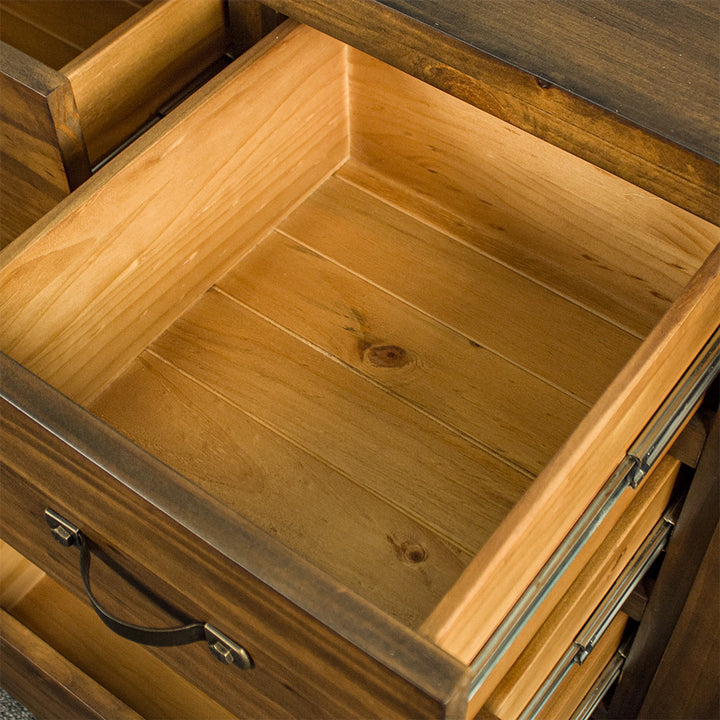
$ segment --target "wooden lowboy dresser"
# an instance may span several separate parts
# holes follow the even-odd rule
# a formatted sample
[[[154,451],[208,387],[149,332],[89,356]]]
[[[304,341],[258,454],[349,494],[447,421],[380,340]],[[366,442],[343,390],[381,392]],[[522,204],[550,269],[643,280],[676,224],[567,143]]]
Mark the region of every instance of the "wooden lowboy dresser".
[[[680,702],[697,716],[718,701],[714,657],[705,645],[715,632],[718,467],[717,378],[720,361],[720,233],[718,228],[717,9],[702,2],[647,4],[600,2],[427,2],[421,0],[267,0],[287,19],[104,166],[0,253],[2,633],[3,683],[44,717],[347,718],[529,718],[632,717]],[[695,693],[664,695],[695,626],[703,627]]]

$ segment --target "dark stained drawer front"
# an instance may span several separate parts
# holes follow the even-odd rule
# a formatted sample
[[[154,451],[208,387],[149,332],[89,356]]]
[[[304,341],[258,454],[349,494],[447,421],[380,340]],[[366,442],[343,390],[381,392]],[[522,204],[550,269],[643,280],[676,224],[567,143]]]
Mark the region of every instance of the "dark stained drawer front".
[[[216,661],[202,641],[180,648],[157,648],[164,662],[240,717],[440,717],[451,711],[457,690],[462,701],[464,668],[358,601],[336,591],[326,579],[310,571],[304,576],[302,564],[237,518],[190,492],[179,477],[138,451],[101,424],[87,430],[80,453],[4,400],[2,404],[2,538],[76,594],[84,596],[77,549],[57,543],[45,520],[45,509],[50,507],[81,528],[93,553],[92,590],[112,613],[142,626],[174,626],[194,620],[210,623],[248,650],[255,667],[246,671]],[[286,582],[311,605],[318,604],[365,639],[351,644],[229,559],[232,555]],[[79,408],[57,395],[52,409],[40,422],[59,434],[78,417]],[[119,466],[103,470],[83,455],[91,455],[99,444]],[[142,498],[143,489],[157,498],[171,492],[166,510],[178,512],[174,520]],[[379,651],[394,646],[382,660],[396,664],[392,670],[357,648],[365,642]],[[116,477],[132,466],[137,482]],[[56,396],[49,388],[33,387],[43,395]],[[7,390],[9,371],[5,366],[2,375]],[[413,684],[426,684],[424,691]]]

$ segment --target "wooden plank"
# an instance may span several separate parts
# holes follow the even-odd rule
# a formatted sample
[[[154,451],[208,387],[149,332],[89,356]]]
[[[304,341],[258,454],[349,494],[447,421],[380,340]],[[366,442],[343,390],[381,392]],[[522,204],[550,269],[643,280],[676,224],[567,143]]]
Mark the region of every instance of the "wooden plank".
[[[633,122],[648,130],[718,161],[720,136],[714,117],[718,98],[717,73],[720,56],[716,40],[720,31],[720,15],[717,5],[699,0],[682,0],[653,8],[644,4],[622,5],[604,0],[595,0],[589,5],[581,0],[560,3],[531,0],[512,6],[496,2],[479,4],[473,0],[460,0],[450,3],[433,0],[379,0],[382,4],[409,15],[421,22],[505,61]]]
[[[587,402],[594,402],[639,344],[636,338],[498,262],[334,177],[325,183],[279,226],[280,230],[398,296],[481,345]],[[389,226],[392,230],[392,243],[387,240]]]
[[[84,50],[137,11],[137,7],[123,0],[73,0],[69,2],[62,0],[3,0],[3,9],[42,30],[50,37],[58,38],[79,50]]]
[[[73,96],[67,81],[64,77],[7,44],[0,42],[0,89],[3,99],[0,115],[0,201],[3,216],[0,225],[0,249],[6,246],[68,194],[72,189],[89,176],[90,171]]]
[[[318,28],[374,56],[499,117],[712,222],[720,222],[717,162],[644,128],[642,118],[620,117],[612,106],[606,109],[562,86],[554,85],[517,64],[513,56],[501,61],[488,50],[488,40],[498,28],[513,45],[520,44],[516,37],[537,37],[537,33],[524,30],[528,20],[522,4],[515,4],[515,12],[504,3],[432,2],[433,21],[425,24],[417,11],[397,12],[380,0],[269,0],[267,4],[283,13]],[[597,47],[596,42],[569,42],[564,29],[568,3],[556,3],[550,12],[541,0],[527,6],[538,15],[538,26],[551,32],[543,36],[538,49],[544,67],[547,61],[546,45],[561,50],[562,67],[570,69],[576,64],[570,58],[584,53],[587,47]],[[605,57],[614,70],[604,77],[599,77],[593,57],[589,64],[592,87],[613,88],[614,77],[630,78],[630,93],[635,91],[634,72],[642,74],[647,64],[647,52],[635,53],[627,65],[617,59],[625,56],[626,48],[621,52],[610,51]],[[442,30],[439,17],[451,15],[458,6],[470,9],[470,16],[459,21],[456,30],[460,38],[471,28],[479,32],[477,47]],[[658,82],[651,82],[651,93],[641,97],[679,97],[675,91],[655,93],[666,77],[664,69]],[[695,32],[686,33],[684,28],[681,41],[689,57],[694,57]],[[717,87],[715,93],[702,97],[712,125],[717,101]],[[716,50],[704,59],[703,67],[711,67],[714,81]],[[582,2],[570,3],[587,17],[591,29],[594,21]],[[681,114],[672,127],[683,128],[684,103],[674,106]],[[675,38],[675,22],[666,27],[665,40]],[[645,41],[642,33],[633,32],[632,48]],[[698,32],[702,37],[715,39],[703,25]],[[487,14],[496,16],[497,22],[484,25]],[[712,137],[715,131],[702,131],[700,137]],[[643,13],[646,22],[653,16],[649,9]],[[614,13],[615,4],[608,2],[603,5]],[[666,109],[664,104],[656,116],[662,117]],[[683,80],[695,75],[695,67]],[[514,21],[506,24],[505,14]],[[657,16],[665,21],[667,12]],[[547,19],[557,17],[557,24]]]
[[[49,35],[41,29],[29,23],[22,18],[8,12],[2,4],[0,8],[0,40],[12,46],[51,69],[58,70],[78,54],[79,49],[56,37]]]
[[[52,506],[79,525],[105,558],[187,616],[211,619],[247,647],[257,666],[249,675],[215,663],[200,643],[174,652],[156,650],[169,666],[205,688],[219,702],[249,716],[277,716],[279,708],[302,717],[440,717],[461,715],[458,703],[467,702],[466,668],[336,583],[182,478],[7,359],[2,372],[3,393],[32,414],[48,431],[7,403],[2,407],[4,511],[0,519],[3,537],[67,588],[82,594],[76,555],[55,543],[42,518],[44,507]],[[124,594],[103,579],[105,563],[97,563],[98,591],[123,605]],[[135,617],[138,623],[157,620],[141,604]]]
[[[266,239],[217,284],[219,288],[263,316],[320,349],[428,415],[434,417],[501,458],[533,475],[540,471],[585,414],[587,407],[461,334],[415,310],[392,295],[393,287],[386,293],[311,250],[277,233]],[[392,249],[393,226],[388,226],[383,237]],[[347,235],[348,246],[358,242],[368,253],[368,246]]]
[[[49,720],[66,720],[71,717],[80,720],[140,720],[140,716],[99,684],[83,673],[58,652],[25,627],[4,610],[0,610],[0,651],[3,687],[35,714]]]
[[[720,421],[716,416],[675,528],[643,619],[628,656],[623,677],[609,707],[611,718],[635,718],[640,710],[679,619],[718,522],[720,502]]]
[[[330,359],[216,291],[211,291],[150,346],[151,350],[314,455],[318,457],[455,544],[471,552],[480,548],[501,520],[530,484],[531,479]]]
[[[109,28],[100,40],[61,69],[69,78],[78,105],[91,161],[94,164],[138,129],[165,103],[188,83],[222,56],[229,42],[225,19],[223,0],[165,0],[150,4],[113,29]]]
[[[419,626],[460,573],[470,556],[452,549],[442,539],[294,445],[151,354],[145,353],[89,407],[93,412],[198,485],[224,505],[242,515],[343,584],[410,627]]]
[[[640,489],[626,512],[588,563],[488,701],[485,706],[501,718],[514,718],[520,714],[567,648],[571,646],[578,633],[662,515],[669,501],[680,466],[679,461],[667,455]]]
[[[720,636],[720,526],[717,526],[696,576],[679,620],[674,630],[639,714],[643,720],[660,717],[672,719],[713,717],[720,706],[720,658],[718,651]]]
[[[575,432],[511,512],[494,536],[477,555],[425,625],[424,630],[437,644],[465,662],[471,661],[502,618],[542,566],[619,463],[634,439],[704,345],[717,327],[717,309],[720,305],[720,250],[718,246],[679,299],[586,417]]]
[[[76,675],[106,691],[118,705],[124,703],[147,720],[165,720],[169,718],[216,718],[220,720],[231,720],[235,717],[194,685],[180,677],[144,647],[121,638],[105,627],[90,605],[78,599],[59,584],[47,577],[19,603],[10,608],[13,619],[62,656],[71,667],[72,676]],[[71,714],[63,717],[75,717]]]
[[[718,228],[602,170],[360,52],[350,52],[352,157],[406,190],[404,199],[396,189],[394,193],[406,206],[432,224],[644,338],[720,239]]]
[[[0,257],[0,318],[3,349],[81,402],[93,396],[224,272],[347,155],[347,126],[344,49],[338,42],[290,23],[262,41],[193,96],[181,108],[149,131],[115,161],[98,172],[63,205]]]

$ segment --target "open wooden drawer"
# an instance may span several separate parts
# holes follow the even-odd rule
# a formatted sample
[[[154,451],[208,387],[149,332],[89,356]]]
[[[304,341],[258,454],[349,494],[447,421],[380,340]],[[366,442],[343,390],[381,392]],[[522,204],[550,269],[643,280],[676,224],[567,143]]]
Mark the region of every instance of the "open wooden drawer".
[[[89,176],[91,169],[117,147],[129,139],[184,87],[217,66],[228,51],[240,52],[264,33],[259,4],[217,0],[120,0],[57,2],[50,0],[4,0],[0,1],[2,110],[3,155],[1,180],[3,213],[1,247],[8,243]]]
[[[82,530],[96,553],[109,559],[185,616],[212,623],[247,649],[255,667],[216,684],[209,654],[191,663],[156,651],[178,674],[210,685],[212,698],[240,716],[262,710],[290,717],[464,717],[480,710],[631,505],[718,368],[720,294],[718,228],[633,186],[309,28],[287,23],[227,68],[1,253],[0,290],[4,362],[3,468],[13,510],[2,517],[3,538],[65,586],[82,593],[76,549],[55,547],[43,515],[48,506]],[[122,587],[110,576],[97,584],[122,606]]]

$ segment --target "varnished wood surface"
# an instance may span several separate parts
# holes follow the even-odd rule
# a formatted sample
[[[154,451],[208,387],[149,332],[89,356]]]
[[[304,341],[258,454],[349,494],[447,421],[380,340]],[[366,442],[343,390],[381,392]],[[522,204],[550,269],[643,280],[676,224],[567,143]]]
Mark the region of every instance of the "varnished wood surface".
[[[388,273],[380,287],[364,279],[353,264],[343,266],[333,259],[335,248],[324,243],[324,257],[302,243],[305,227],[311,238],[320,222],[309,213],[304,217],[307,227],[291,220],[282,227],[294,227],[299,242],[278,234],[266,239],[217,285],[241,303],[356,371],[359,375],[439,421],[531,477],[540,471],[587,411],[586,405],[546,380],[547,374],[527,372],[520,356],[510,363],[481,330],[468,334],[455,331],[435,318],[436,296],[431,296],[429,282],[418,285],[427,296],[419,310],[408,303],[409,282],[393,282]],[[389,269],[413,262],[396,246],[395,229],[420,230],[403,224],[401,215],[391,214],[396,223],[382,226],[383,208],[379,202],[367,196],[361,199],[353,193],[354,199],[365,206],[368,216],[355,223],[358,239],[349,228],[341,234],[349,239],[338,255],[346,260],[346,246],[362,247],[369,266],[382,267],[385,253],[372,257],[380,243],[369,245],[367,228],[371,221],[383,239],[389,255],[395,256],[388,264]],[[451,242],[426,246],[428,266],[436,267],[438,276],[454,275],[455,265],[443,266],[442,250],[452,253]],[[501,323],[512,335],[523,335],[523,323],[516,330],[511,317]],[[497,317],[502,312],[499,302],[489,303]],[[505,294],[513,294],[512,275]],[[422,244],[408,231],[416,247]],[[347,208],[350,201],[338,201]],[[411,298],[418,301],[419,291]]]
[[[685,718],[712,718],[720,708],[720,601],[720,525],[715,530],[685,603],[682,614],[669,641],[657,672],[649,689],[638,717],[642,720],[649,720],[660,717],[681,720]]]
[[[719,229],[516,128],[361,53],[349,51],[350,86],[351,160],[344,178],[378,190],[427,223],[532,278],[638,337],[645,337],[720,239]],[[572,320],[561,322],[571,332]],[[624,343],[617,341],[619,353]]]
[[[510,606],[540,569],[551,552],[568,532],[580,514],[620,462],[631,443],[717,328],[717,308],[720,304],[720,250],[718,246],[681,297],[664,317],[563,447],[511,512],[504,524],[476,557],[424,627],[426,633],[452,654],[470,663],[504,613],[500,608]],[[575,516],[568,511],[571,506],[579,510]],[[548,511],[537,512],[540,505]]]
[[[455,580],[472,556],[348,478],[344,472],[287,439],[287,432],[277,433],[258,412],[238,406],[155,355],[147,352],[90,407],[95,413],[183,474],[230,509],[235,510],[348,587],[411,627],[417,627]],[[379,471],[370,464],[367,474]],[[138,398],[139,402],[128,403],[128,397]]]
[[[36,227],[36,237],[25,236],[0,255],[3,349],[80,402],[92,397],[245,252],[264,236],[294,204],[347,156],[347,117],[344,99],[343,48],[338,42],[289,25],[262,41],[193,96],[183,107],[150,130],[113,164],[97,173],[56,212],[48,214]],[[47,272],[58,279],[58,252],[64,256],[61,282],[32,287],[22,278]],[[86,327],[102,317],[107,319],[99,336]],[[79,215],[83,217],[81,233],[73,226]],[[130,326],[136,342],[126,343]],[[141,306],[130,300],[135,291]],[[67,362],[68,351],[78,362]],[[33,319],[43,316],[43,328]],[[322,116],[322,125],[310,121]]]
[[[108,29],[97,42],[62,67],[62,72],[69,78],[76,100],[91,161],[93,165],[145,123],[176,93],[220,58],[230,45],[230,30],[226,25],[224,0],[166,0],[151,4],[136,12],[123,23]],[[249,39],[238,21],[234,29],[240,42],[258,41],[260,36]]]
[[[716,108],[719,99],[717,81],[717,6],[703,1],[663,3],[660,13],[654,3],[623,4],[608,2],[550,2],[523,0],[508,2],[396,0],[269,0],[269,6],[314,26],[474,104],[716,223],[720,217]]]
[[[618,2],[614,0],[488,0],[454,0],[446,3],[435,0],[379,0],[380,4],[399,11],[470,46],[520,68],[544,81],[566,90],[632,122],[720,163],[720,129],[717,122],[717,105],[720,100],[720,46],[720,6],[709,0],[673,0],[669,2]]]
[[[436,717],[459,712],[455,703],[464,701],[464,668],[304,563],[230,511],[193,489],[186,481],[38,382],[5,366],[2,375],[7,392],[82,453],[83,457],[7,404],[2,407],[4,493],[3,538],[65,585],[82,595],[76,557],[55,543],[42,518],[44,507],[52,505],[82,527],[95,547],[170,603],[192,617],[203,616],[243,643],[256,661],[256,671],[238,676],[235,669],[216,666],[203,647],[159,655],[176,671],[203,685],[207,693],[232,710],[256,716],[301,717]],[[122,593],[99,577],[97,585],[125,610]],[[104,458],[104,471],[87,458]],[[287,601],[297,595],[300,607]],[[313,618],[322,614],[325,626]]]
[[[645,482],[628,509],[590,560],[572,585],[559,601],[556,607],[488,701],[486,707],[501,718],[514,718],[520,714],[562,655],[571,645],[583,626],[661,517],[669,501],[679,469],[679,461],[667,455]]]
[[[2,41],[0,45],[0,91],[2,98],[0,109],[0,128],[2,135],[0,147],[0,249],[6,246],[89,176],[90,170],[76,105],[67,79]]]
[[[60,70],[64,65],[115,27],[137,12],[142,3],[131,0],[1,0],[0,5],[0,16],[2,20],[0,36],[3,40],[55,70]]]
[[[54,648],[45,642],[4,610],[0,610],[0,671],[3,687],[37,716],[49,720],[65,720],[72,718],[79,720],[141,720],[141,716],[128,707],[95,681],[83,673]]]
[[[125,704],[147,720],[166,720],[172,718],[234,720],[234,716],[195,686],[177,674],[143,646],[121,638],[105,627],[88,602],[76,596],[43,573],[43,577],[20,597],[2,600],[3,618],[8,617],[34,635],[40,645],[45,644],[61,655],[70,668],[59,667],[55,672],[57,683],[72,682],[72,678],[84,679],[90,686],[97,684],[98,701],[85,700],[90,709],[99,712],[103,712],[101,688],[114,698],[117,705]],[[149,602],[122,581],[117,581],[117,594],[123,593],[126,605],[115,602],[115,611],[137,617],[138,605]],[[92,580],[94,587],[103,568],[95,559],[92,570]],[[175,625],[176,620],[165,616],[157,625]],[[38,568],[22,558],[29,572],[41,572]],[[4,556],[15,551],[2,542]],[[103,596],[102,602],[111,607],[114,599]],[[69,710],[62,720],[75,717]],[[127,609],[128,595],[133,604]],[[6,658],[1,658],[0,665],[2,669]],[[119,720],[122,710],[116,711]]]
[[[279,226],[282,232],[302,240],[305,244],[382,287],[390,288],[408,303],[508,361],[523,368],[569,394],[587,406],[595,400],[639,344],[638,338],[530,279],[489,255],[434,229],[431,224],[414,221],[410,212],[402,213],[392,208],[392,196],[385,196],[381,183],[376,183],[366,178],[360,189],[336,180],[327,183]],[[354,166],[340,168],[338,178],[355,177]],[[394,242],[387,243],[388,228],[392,228]],[[557,352],[563,355],[563,364],[557,364]]]

